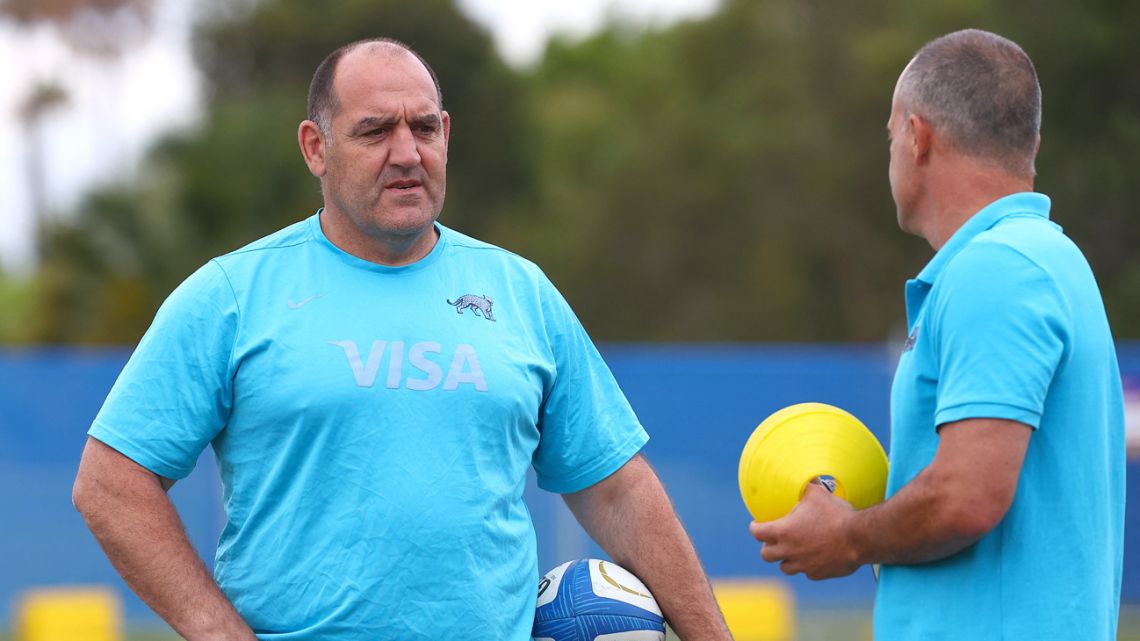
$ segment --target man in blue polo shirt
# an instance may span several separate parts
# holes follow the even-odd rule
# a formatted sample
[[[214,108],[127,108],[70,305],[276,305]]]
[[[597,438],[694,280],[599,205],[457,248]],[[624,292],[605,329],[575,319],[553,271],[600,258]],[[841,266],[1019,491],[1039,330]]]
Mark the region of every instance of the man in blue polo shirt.
[[[188,641],[530,640],[537,590],[536,534],[522,497],[529,468],[534,468],[539,486],[561,494],[587,533],[652,589],[666,617],[687,640],[723,641],[730,638],[699,561],[656,475],[638,453],[648,438],[614,379],[566,302],[534,263],[440,225],[451,122],[434,74],[423,59],[401,42],[381,39],[353,43],[335,51],[317,68],[298,139],[306,165],[320,181],[326,207],[310,217],[203,266],[170,295],[117,381],[91,428],[74,489],[75,504],[127,583]],[[164,490],[189,472],[207,445],[218,456],[226,514],[212,577],[199,561]]]
[[[1032,62],[1015,43],[991,33],[966,29],[924,45],[903,72],[896,87],[890,119],[890,180],[901,229],[925,238],[938,253],[905,290],[909,331],[892,389],[891,462],[886,502],[860,512],[818,487],[810,487],[801,504],[787,518],[750,526],[763,545],[762,558],[816,579],[847,575],[866,563],[882,563],[875,615],[875,638],[939,640],[1115,640],[1123,553],[1124,445],[1122,389],[1113,342],[1094,275],[1079,250],[1049,218],[1050,199],[1032,191],[1040,121],[1040,89]]]

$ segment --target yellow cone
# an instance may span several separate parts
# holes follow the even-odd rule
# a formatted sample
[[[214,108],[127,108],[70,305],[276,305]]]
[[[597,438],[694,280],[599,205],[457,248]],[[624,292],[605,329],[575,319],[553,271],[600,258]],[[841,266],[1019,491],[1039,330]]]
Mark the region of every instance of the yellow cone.
[[[16,641],[118,641],[122,640],[122,606],[116,593],[106,587],[74,587],[70,588],[46,588],[26,591],[16,604],[14,623]]]
[[[784,516],[795,507],[809,483],[817,477],[830,478],[834,493],[860,510],[883,501],[887,476],[887,458],[877,439],[856,417],[836,407],[819,403],[802,403],[779,410],[766,419],[756,428],[743,449],[739,467],[739,484],[745,504],[756,521],[770,521]]]
[[[793,592],[786,582],[778,580],[730,579],[719,579],[712,582],[714,594],[731,633],[735,641],[792,641],[795,637],[795,605]]]

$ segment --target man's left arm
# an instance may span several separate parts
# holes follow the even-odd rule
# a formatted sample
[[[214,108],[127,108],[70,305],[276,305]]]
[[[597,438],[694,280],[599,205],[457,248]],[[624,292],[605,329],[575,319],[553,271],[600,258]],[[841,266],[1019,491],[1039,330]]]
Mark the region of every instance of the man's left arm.
[[[615,562],[629,570],[644,582],[653,594],[670,625],[684,641],[732,639],[694,548],[657,476],[646,460],[639,453],[607,478],[581,491],[564,495],[564,499],[581,525]]]

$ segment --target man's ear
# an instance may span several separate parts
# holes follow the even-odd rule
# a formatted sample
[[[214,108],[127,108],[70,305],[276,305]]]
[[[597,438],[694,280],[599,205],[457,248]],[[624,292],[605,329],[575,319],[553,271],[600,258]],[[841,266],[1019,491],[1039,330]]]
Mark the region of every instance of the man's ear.
[[[302,154],[310,172],[315,176],[319,178],[325,174],[325,143],[324,136],[317,124],[310,120],[305,120],[300,123],[298,130],[298,140]]]
[[[934,132],[930,125],[927,121],[915,114],[911,114],[908,118],[907,127],[907,132],[910,138],[909,142],[913,160],[916,165],[927,164],[934,142]]]
[[[444,141],[444,158],[446,161],[446,152],[449,144],[451,120],[448,111],[441,111],[441,117]]]

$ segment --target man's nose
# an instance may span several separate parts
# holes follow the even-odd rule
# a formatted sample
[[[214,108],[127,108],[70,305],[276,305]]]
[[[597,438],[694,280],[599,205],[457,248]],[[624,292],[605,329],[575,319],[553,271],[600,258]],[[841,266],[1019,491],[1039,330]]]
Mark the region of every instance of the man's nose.
[[[420,164],[421,159],[418,149],[417,141],[410,128],[405,125],[396,128],[391,139],[391,145],[389,153],[389,162],[394,165],[405,167],[412,167]]]

